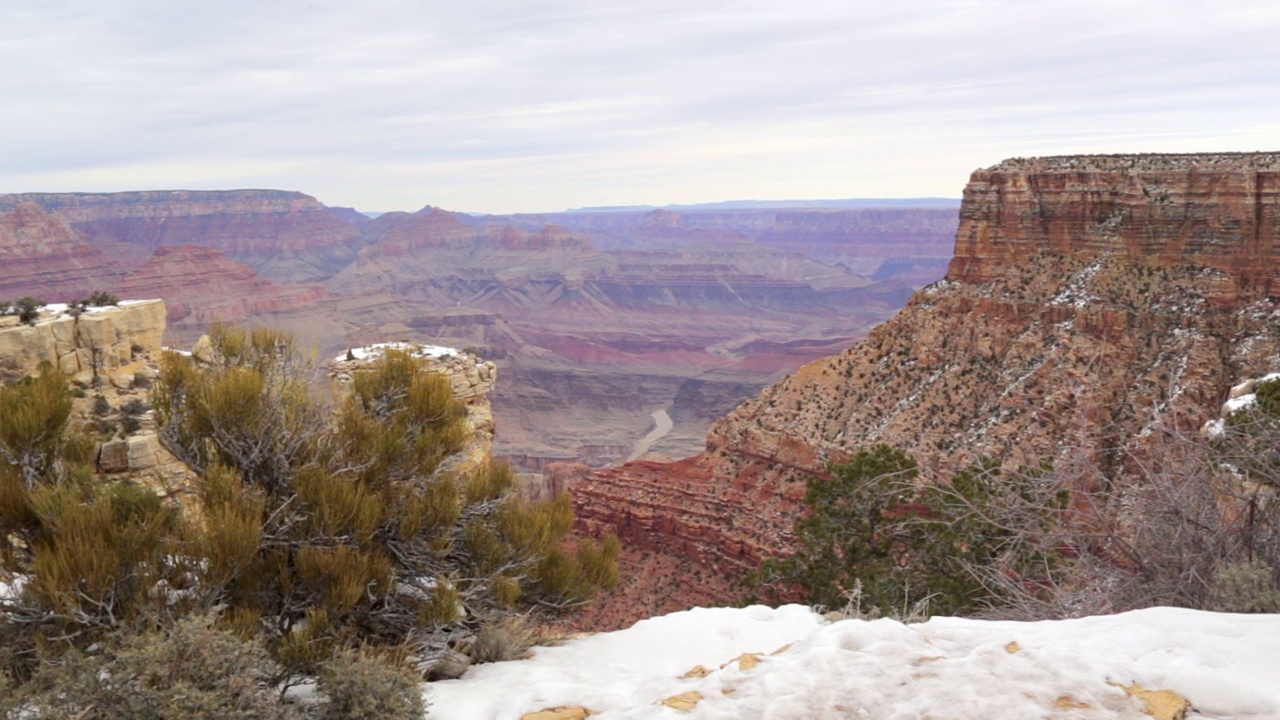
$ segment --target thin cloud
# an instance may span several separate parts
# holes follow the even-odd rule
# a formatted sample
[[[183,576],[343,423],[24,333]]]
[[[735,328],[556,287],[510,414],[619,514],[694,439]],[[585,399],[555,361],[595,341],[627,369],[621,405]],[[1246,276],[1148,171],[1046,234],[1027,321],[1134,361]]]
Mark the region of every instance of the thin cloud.
[[[1130,0],[896,2],[716,0],[693,4],[662,0],[610,4],[573,0],[424,3],[405,0],[246,2],[12,0],[0,7],[0,158],[0,191],[101,190],[152,187],[281,187],[313,193],[326,202],[377,210],[417,208],[427,203],[466,210],[530,211],[596,204],[691,202],[743,197],[957,195],[969,171],[1012,155],[1100,151],[1252,150],[1272,146],[1280,104],[1272,75],[1280,63],[1280,9],[1260,0],[1231,3]]]

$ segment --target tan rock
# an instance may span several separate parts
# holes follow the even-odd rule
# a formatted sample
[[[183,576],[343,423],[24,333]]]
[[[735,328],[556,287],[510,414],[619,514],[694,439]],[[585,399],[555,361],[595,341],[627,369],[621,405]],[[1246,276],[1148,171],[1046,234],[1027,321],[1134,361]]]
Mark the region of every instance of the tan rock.
[[[21,326],[21,319],[16,315],[6,315],[4,316],[0,316],[0,329]]]
[[[212,341],[208,335],[201,335],[197,340],[190,351],[193,358],[198,361],[207,364],[212,362],[214,358],[214,349]]]
[[[679,679],[686,679],[708,677],[713,671],[700,664],[695,666],[683,674],[679,676]]]
[[[1011,641],[1004,646],[1004,648],[1008,653],[1012,654],[1021,651],[1021,646],[1015,641]]]
[[[129,445],[126,439],[115,439],[102,444],[99,451],[98,460],[98,468],[100,472],[109,473],[124,472],[130,470],[130,462]]]
[[[161,448],[157,436],[153,433],[145,433],[127,437],[127,458],[128,470],[134,472],[152,469],[157,465],[160,456]]]
[[[111,384],[116,388],[120,390],[128,390],[132,388],[134,380],[134,373],[122,370],[119,370],[108,373],[108,378]]]
[[[679,711],[686,712],[691,712],[704,697],[697,691],[688,691],[661,700],[659,704],[667,706]]]
[[[582,720],[597,713],[586,708],[578,706],[562,706],[523,714],[520,720]]]
[[[59,369],[65,374],[73,376],[80,372],[79,356],[77,352],[71,351],[59,357],[58,362]]]
[[[1168,690],[1152,690],[1135,683],[1131,685],[1122,687],[1126,693],[1142,701],[1145,713],[1156,720],[1185,720],[1190,709],[1190,703],[1175,692]]]

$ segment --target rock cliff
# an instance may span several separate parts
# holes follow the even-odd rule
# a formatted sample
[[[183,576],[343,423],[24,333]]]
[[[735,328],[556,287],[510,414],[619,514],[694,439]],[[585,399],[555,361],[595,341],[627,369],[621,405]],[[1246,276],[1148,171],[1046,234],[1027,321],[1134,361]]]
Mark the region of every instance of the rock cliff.
[[[27,295],[51,302],[65,302],[88,296],[92,291],[111,289],[126,271],[101,248],[84,241],[65,219],[47,213],[41,206],[31,202],[12,204],[10,211],[0,214],[0,292],[0,299],[11,300]]]
[[[102,374],[127,366],[144,353],[159,353],[165,328],[165,306],[162,300],[125,301],[119,306],[92,308],[77,316],[67,313],[64,306],[53,306],[32,325],[18,324],[0,316],[0,351],[0,382],[37,373],[41,362],[49,362],[70,376]]]
[[[852,349],[805,366],[711,426],[704,454],[674,466],[637,463],[586,475],[573,486],[582,529],[588,533],[615,529],[632,549],[667,554],[691,566],[735,578],[767,556],[787,552],[805,478],[873,443],[888,442],[909,450],[937,478],[985,453],[1013,464],[1054,458],[1076,445],[1089,447],[1104,465],[1166,418],[1192,431],[1217,412],[1233,381],[1280,367],[1280,306],[1275,279],[1280,266],[1280,228],[1274,220],[1280,189],[1273,176],[1277,155],[1114,156],[1014,160],[974,173],[966,190],[954,260],[945,280],[918,292],[901,312]]]
[[[192,244],[213,248],[275,280],[307,281],[329,276],[351,261],[362,242],[359,229],[309,196],[300,193],[275,190],[236,190],[228,191],[156,191],[113,193],[38,193],[0,195],[0,212],[31,202],[63,218],[89,242],[98,245],[130,245],[144,250],[143,258],[160,247]]]
[[[206,328],[214,320],[241,324],[251,318],[260,322],[276,315],[302,310],[329,298],[329,292],[319,284],[279,284],[263,278],[252,268],[229,259],[219,250],[191,245],[177,247],[159,247],[144,266],[133,271],[120,282],[119,293],[130,296],[163,296],[166,300],[169,322],[179,336]]]

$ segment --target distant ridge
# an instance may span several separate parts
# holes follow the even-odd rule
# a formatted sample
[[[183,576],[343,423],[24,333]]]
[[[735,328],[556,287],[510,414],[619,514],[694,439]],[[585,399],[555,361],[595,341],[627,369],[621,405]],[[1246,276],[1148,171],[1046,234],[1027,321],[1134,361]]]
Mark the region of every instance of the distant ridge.
[[[568,209],[563,212],[580,213],[643,212],[656,210],[687,211],[765,210],[770,209],[833,209],[894,208],[958,208],[961,202],[960,198],[946,198],[926,197],[922,198],[867,198],[800,200],[738,200],[690,204],[607,206],[596,206]]]

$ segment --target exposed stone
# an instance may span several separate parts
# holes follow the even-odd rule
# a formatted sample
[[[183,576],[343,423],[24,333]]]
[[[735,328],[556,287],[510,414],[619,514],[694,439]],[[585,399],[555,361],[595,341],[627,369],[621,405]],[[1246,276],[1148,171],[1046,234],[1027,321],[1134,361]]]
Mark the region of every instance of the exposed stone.
[[[111,385],[120,390],[128,390],[132,388],[134,379],[134,373],[125,371],[116,371],[107,374]]]
[[[669,707],[682,712],[691,712],[704,697],[698,691],[688,691],[661,700],[659,704]]]
[[[212,363],[214,359],[214,348],[212,341],[208,335],[201,335],[192,347],[191,351],[191,356],[196,360],[203,363],[208,364]]]
[[[130,470],[130,461],[129,442],[124,439],[115,439],[102,444],[99,451],[98,460],[98,471],[105,473],[124,472]]]
[[[1185,720],[1191,707],[1190,703],[1184,698],[1171,690],[1151,690],[1137,684],[1122,687],[1128,694],[1139,699],[1143,704],[1145,713],[1156,720]]]
[[[589,709],[579,706],[562,706],[523,714],[520,720],[584,720],[595,713]]]
[[[96,366],[100,374],[132,362],[133,346],[137,345],[147,351],[159,351],[165,327],[165,306],[161,299],[125,302],[118,306],[100,308],[75,316],[64,314],[39,320],[33,325],[21,325],[0,330],[0,357],[5,359],[6,368],[0,368],[1,379],[17,377],[36,373],[41,362],[53,363],[69,376],[85,371],[92,372]]]
[[[134,472],[148,470],[156,466],[160,458],[161,448],[157,436],[153,433],[145,433],[127,437],[128,470]]]
[[[177,247],[159,247],[145,264],[120,281],[119,291],[130,296],[165,297],[168,313],[168,321],[179,333],[201,331],[214,321],[237,323],[253,318],[266,318],[301,310],[329,298],[328,292],[322,285],[308,284],[276,283],[263,277],[252,267],[229,259],[220,250],[192,245],[184,245]]]

